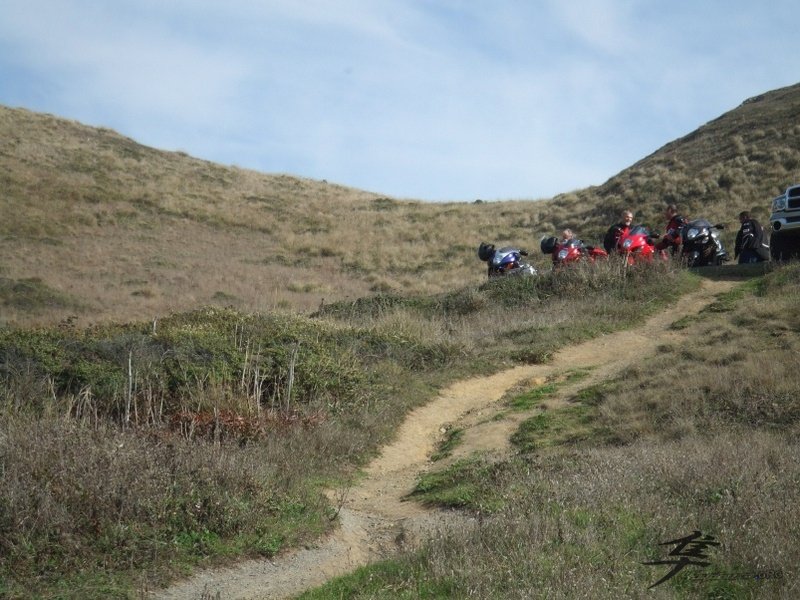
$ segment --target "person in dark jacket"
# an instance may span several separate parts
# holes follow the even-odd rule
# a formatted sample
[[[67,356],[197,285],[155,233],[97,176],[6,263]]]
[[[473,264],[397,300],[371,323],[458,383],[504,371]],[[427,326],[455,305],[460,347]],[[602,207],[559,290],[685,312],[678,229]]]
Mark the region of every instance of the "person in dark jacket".
[[[763,238],[764,234],[763,229],[759,222],[752,217],[748,211],[742,211],[739,215],[741,226],[735,241],[734,256],[738,258],[738,264],[744,264],[762,262],[768,259],[767,247],[763,243]]]
[[[633,213],[629,210],[622,211],[621,222],[615,224],[610,227],[604,237],[603,242],[604,248],[606,252],[611,253],[617,250],[619,241],[620,239],[631,227],[633,219]]]

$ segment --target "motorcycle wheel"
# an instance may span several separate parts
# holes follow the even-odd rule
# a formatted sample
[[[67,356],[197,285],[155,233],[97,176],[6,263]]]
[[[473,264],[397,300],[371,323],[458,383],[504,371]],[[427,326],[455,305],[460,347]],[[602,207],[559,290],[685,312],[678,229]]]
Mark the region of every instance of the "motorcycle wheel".
[[[686,256],[687,267],[691,268],[694,267],[701,266],[701,256],[699,252],[693,251]]]

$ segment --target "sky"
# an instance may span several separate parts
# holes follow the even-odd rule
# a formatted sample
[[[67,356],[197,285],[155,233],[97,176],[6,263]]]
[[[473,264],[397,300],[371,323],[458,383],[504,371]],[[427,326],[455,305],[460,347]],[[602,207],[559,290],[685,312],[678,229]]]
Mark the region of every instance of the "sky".
[[[793,0],[454,0],[0,0],[0,104],[48,113],[94,126],[109,128],[150,147],[180,151],[221,164],[317,179],[404,199],[431,201],[540,199],[602,183],[633,163],[756,95],[800,82],[800,61],[795,32],[800,21],[800,2]]]

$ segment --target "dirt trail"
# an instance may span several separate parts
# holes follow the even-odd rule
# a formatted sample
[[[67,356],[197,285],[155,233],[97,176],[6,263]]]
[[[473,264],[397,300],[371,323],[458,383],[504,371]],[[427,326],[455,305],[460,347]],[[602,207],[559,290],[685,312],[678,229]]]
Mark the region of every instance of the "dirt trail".
[[[478,377],[458,382],[441,392],[435,400],[411,412],[399,430],[395,442],[385,447],[382,452],[367,468],[364,477],[352,489],[329,492],[334,503],[342,502],[339,528],[316,546],[296,551],[272,560],[251,560],[228,569],[206,571],[153,596],[163,600],[208,598],[235,599],[264,599],[289,598],[365,564],[388,556],[404,544],[413,544],[452,524],[453,513],[446,514],[403,500],[415,484],[418,476],[430,466],[429,458],[447,427],[456,424],[465,430],[463,441],[448,461],[480,451],[501,455],[509,451],[509,436],[530,412],[493,421],[492,416],[502,409],[499,400],[516,386],[540,384],[553,375],[580,368],[590,369],[589,375],[578,382],[559,388],[559,397],[547,402],[552,407],[582,388],[615,376],[629,366],[654,354],[658,345],[680,337],[680,332],[669,329],[669,325],[683,316],[697,313],[720,293],[731,289],[734,284],[727,281],[704,280],[701,290],[684,297],[675,305],[651,318],[641,327],[604,336],[559,350],[549,364],[521,366],[487,377]]]

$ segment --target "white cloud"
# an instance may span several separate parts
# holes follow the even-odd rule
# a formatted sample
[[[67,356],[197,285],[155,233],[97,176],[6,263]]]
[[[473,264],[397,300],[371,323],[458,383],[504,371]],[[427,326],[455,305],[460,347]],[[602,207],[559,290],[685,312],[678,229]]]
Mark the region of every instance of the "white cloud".
[[[633,0],[572,0],[566,1],[548,0],[548,4],[558,20],[557,26],[564,31],[570,33],[586,44],[589,50],[613,56],[625,55],[636,50],[636,24],[633,20],[632,9],[638,4]]]

